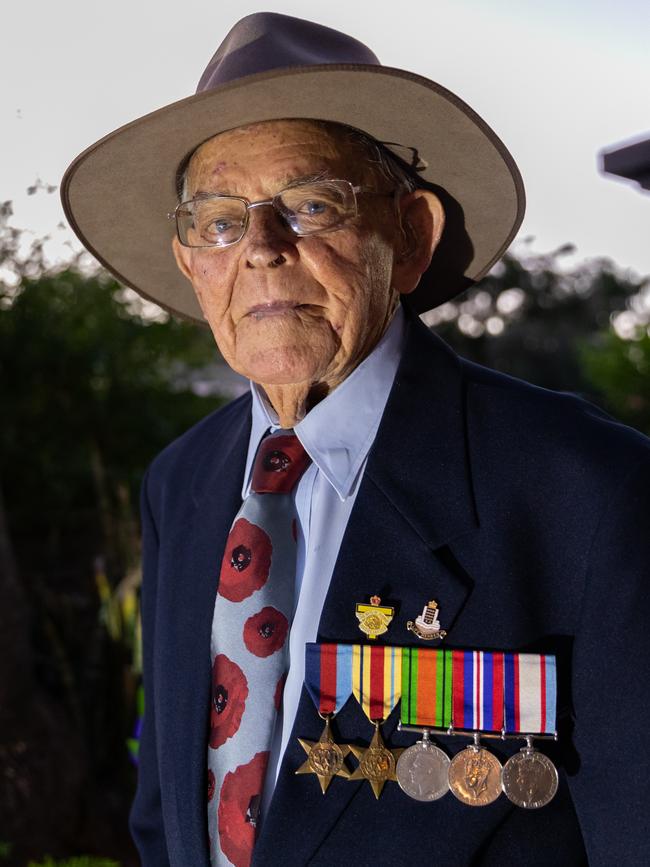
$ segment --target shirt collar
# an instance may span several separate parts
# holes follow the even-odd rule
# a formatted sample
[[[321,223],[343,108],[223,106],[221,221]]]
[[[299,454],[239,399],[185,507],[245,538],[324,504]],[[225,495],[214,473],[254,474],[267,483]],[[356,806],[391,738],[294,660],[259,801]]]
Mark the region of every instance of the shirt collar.
[[[404,315],[400,304],[390,324],[373,351],[342,383],[320,402],[295,426],[294,431],[307,452],[343,501],[353,493],[362,467],[374,440],[400,360],[404,338]],[[253,463],[260,441],[267,431],[279,429],[278,418],[262,389],[251,381],[252,403],[252,424],[242,494],[243,498],[248,494]]]

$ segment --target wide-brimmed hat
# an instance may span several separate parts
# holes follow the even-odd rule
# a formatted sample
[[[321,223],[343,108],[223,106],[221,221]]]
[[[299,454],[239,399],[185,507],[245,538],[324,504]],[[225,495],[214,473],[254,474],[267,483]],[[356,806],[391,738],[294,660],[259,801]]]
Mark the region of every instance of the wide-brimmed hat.
[[[84,245],[117,279],[169,311],[197,321],[205,321],[190,283],[178,270],[170,247],[175,226],[166,218],[178,202],[178,172],[198,145],[216,134],[251,123],[277,119],[306,118],[335,122],[359,129],[386,145],[399,159],[410,153],[422,184],[438,193],[446,210],[446,227],[431,264],[411,298],[420,313],[453,297],[478,281],[510,245],[524,215],[524,192],[520,174],[508,150],[487,124],[462,100],[437,83],[410,72],[382,66],[369,48],[351,37],[315,23],[274,13],[256,13],[238,21],[218,48],[200,79],[196,94],[159,109],[112,132],[81,153],[66,170],[61,191],[66,218]]]

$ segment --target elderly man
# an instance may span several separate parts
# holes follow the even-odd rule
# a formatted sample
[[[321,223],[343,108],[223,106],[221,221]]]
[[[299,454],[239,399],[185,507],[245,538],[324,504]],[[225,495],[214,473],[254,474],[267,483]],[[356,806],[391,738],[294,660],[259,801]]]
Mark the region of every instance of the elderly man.
[[[423,326],[416,315],[462,291],[481,277],[505,250],[522,219],[524,190],[511,157],[488,126],[453,94],[419,76],[382,67],[369,49],[344,34],[286,16],[259,13],[239,21],[215,53],[195,95],[135,122],[95,144],[72,164],[64,180],[64,201],[70,221],[86,244],[120,279],[174,312],[207,322],[227,363],[251,380],[251,393],[203,420],[155,459],[143,483],[145,719],[131,828],[145,866],[358,864],[525,865],[642,864],[650,859],[641,819],[650,791],[642,728],[647,707],[648,593],[648,441],[577,398],[550,393],[461,360]],[[438,724],[437,749],[427,733],[401,777],[399,760],[418,735],[397,728],[400,674],[394,659],[422,660],[417,688],[432,701],[447,688],[425,673],[425,648],[442,641],[466,652],[452,659],[464,658],[481,660],[458,707],[475,711],[475,744],[465,749]],[[501,761],[517,755],[520,743],[505,738],[489,750],[479,746],[479,732],[507,729],[481,716],[504,702],[491,660],[518,659],[521,651],[540,661],[544,720],[556,701],[550,675],[557,665],[558,738],[501,772]],[[529,700],[522,667],[514,680],[522,705]],[[526,733],[516,705],[512,732]],[[163,223],[166,210],[173,217],[173,239]],[[464,761],[464,779],[446,769]]]

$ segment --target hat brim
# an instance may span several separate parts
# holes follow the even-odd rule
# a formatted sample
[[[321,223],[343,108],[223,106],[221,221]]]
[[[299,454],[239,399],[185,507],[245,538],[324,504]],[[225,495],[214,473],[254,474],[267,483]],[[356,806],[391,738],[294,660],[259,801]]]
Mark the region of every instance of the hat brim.
[[[424,312],[457,295],[482,277],[507,249],[523,219],[525,199],[522,180],[516,165],[503,143],[482,119],[458,97],[436,83],[412,73],[388,67],[350,64],[298,67],[262,73],[183,99],[123,126],[86,149],[69,166],[62,181],[61,196],[68,222],[87,249],[121,282],[172,313],[204,324],[204,319],[189,281],[178,270],[170,247],[175,228],[166,215],[176,207],[176,169],[188,154],[213,135],[247,124],[276,119],[305,118],[336,122],[361,129],[376,139],[414,147],[427,164],[420,178],[439,193],[446,211],[446,226],[429,268],[411,298],[417,312]]]

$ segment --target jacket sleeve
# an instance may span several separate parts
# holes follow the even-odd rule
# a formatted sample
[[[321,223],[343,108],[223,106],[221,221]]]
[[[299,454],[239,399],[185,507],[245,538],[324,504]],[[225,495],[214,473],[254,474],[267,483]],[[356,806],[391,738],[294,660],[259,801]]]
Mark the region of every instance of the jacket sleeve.
[[[579,630],[576,636],[572,683],[575,718],[574,741],[580,761],[570,784],[591,867],[615,864],[650,864],[650,837],[647,833],[647,811],[650,800],[650,741],[646,733],[650,708],[650,510],[650,460],[646,460],[623,480],[614,496],[606,503],[592,544]]]
[[[159,540],[152,514],[147,489],[148,471],[142,483],[141,496],[142,547],[143,573],[141,595],[143,650],[143,681],[145,697],[144,716],[139,748],[138,779],[136,794],[131,808],[129,825],[132,836],[140,855],[142,867],[165,867],[169,865],[162,811],[154,705],[153,653],[156,609],[157,574]]]

